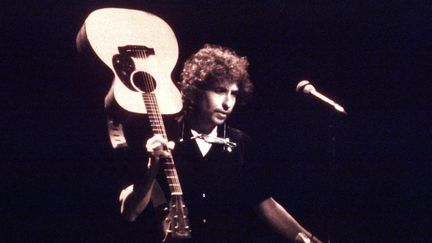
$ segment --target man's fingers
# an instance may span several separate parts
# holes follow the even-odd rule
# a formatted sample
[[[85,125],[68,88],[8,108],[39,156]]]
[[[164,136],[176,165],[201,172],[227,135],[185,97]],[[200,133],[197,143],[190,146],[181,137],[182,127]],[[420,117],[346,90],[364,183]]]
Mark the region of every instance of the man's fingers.
[[[162,150],[162,144],[160,143],[150,143],[152,144],[147,144],[146,147],[147,152],[152,153],[159,150]]]
[[[147,144],[159,143],[163,143],[164,145],[166,142],[166,141],[161,135],[157,134],[155,135],[149,139],[147,140]]]
[[[146,148],[147,152],[157,159],[161,158],[162,157],[166,158],[170,156],[170,152],[165,149],[168,148],[168,150],[170,150],[174,149],[175,143],[172,141],[168,141],[160,135],[156,135],[147,140],[146,144]]]
[[[156,135],[147,140],[146,145],[147,150],[151,150],[158,147],[162,147],[162,149],[165,145],[168,149],[174,149],[175,145],[176,144],[172,141],[168,141],[160,135]]]
[[[165,152],[162,152],[162,156],[159,157],[165,158],[169,158],[171,155],[171,153],[167,151],[163,151]]]
[[[175,143],[173,141],[169,141],[167,144],[168,149],[173,150],[175,146]]]
[[[147,152],[152,152],[155,150],[162,150],[163,146],[167,143],[165,139],[160,135],[156,134],[158,135],[155,135],[149,139],[147,140],[146,145]]]

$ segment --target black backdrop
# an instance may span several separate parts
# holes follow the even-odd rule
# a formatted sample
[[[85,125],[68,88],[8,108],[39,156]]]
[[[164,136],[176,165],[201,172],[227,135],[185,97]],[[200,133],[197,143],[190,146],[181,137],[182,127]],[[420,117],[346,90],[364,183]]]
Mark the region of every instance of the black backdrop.
[[[431,199],[430,102],[429,79],[432,27],[430,13],[432,6],[430,2],[383,1],[290,3],[276,0],[257,3],[246,1],[123,1],[62,1],[41,1],[4,3],[2,18],[1,146],[2,230],[0,237],[20,241],[113,241],[113,232],[118,231],[115,180],[121,171],[113,158],[106,132],[103,99],[112,81],[101,76],[85,79],[75,47],[75,37],[87,15],[96,8],[109,7],[136,8],[154,13],[167,21],[176,33],[180,49],[179,64],[205,43],[213,43],[231,47],[249,58],[251,77],[256,87],[254,99],[248,106],[239,108],[229,123],[244,130],[261,142],[262,153],[268,154],[268,171],[274,185],[275,197],[304,225],[325,240],[329,238],[334,242],[432,242],[430,210]],[[348,116],[340,116],[311,98],[295,93],[295,85],[302,79],[311,80],[318,89],[339,101],[348,110]],[[173,79],[178,80],[180,64],[173,72]]]

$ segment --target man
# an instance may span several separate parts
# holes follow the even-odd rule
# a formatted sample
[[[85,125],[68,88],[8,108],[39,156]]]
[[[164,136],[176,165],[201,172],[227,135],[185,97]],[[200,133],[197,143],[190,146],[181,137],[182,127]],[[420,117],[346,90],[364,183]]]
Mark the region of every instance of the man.
[[[184,66],[180,88],[183,98],[184,109],[179,128],[179,142],[174,146],[174,142],[168,141],[157,135],[147,140],[145,146],[149,156],[148,169],[143,177],[122,191],[120,198],[122,216],[129,221],[134,221],[148,206],[157,181],[164,188],[164,184],[160,169],[160,160],[170,156],[171,150],[175,161],[184,196],[185,203],[189,210],[189,216],[193,242],[241,242],[244,236],[250,233],[247,224],[251,221],[253,214],[257,215],[288,240],[300,242],[321,242],[307,231],[279,204],[271,196],[264,176],[259,166],[260,160],[257,152],[248,136],[239,130],[226,126],[226,121],[237,103],[244,104],[254,91],[247,69],[249,64],[246,57],[240,57],[231,49],[207,44],[187,61]]]

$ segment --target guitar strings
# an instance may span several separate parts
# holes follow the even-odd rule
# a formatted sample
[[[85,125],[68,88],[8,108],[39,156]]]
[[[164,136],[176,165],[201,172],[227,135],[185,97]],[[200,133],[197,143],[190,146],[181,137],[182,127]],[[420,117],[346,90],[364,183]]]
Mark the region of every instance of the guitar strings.
[[[150,102],[145,102],[148,106],[149,119],[153,119],[156,123],[156,127],[154,129],[152,123],[152,128],[155,133],[159,133],[167,140],[167,136],[162,117],[158,107],[156,98],[155,94],[150,92],[147,94],[146,92],[142,92],[143,99],[146,101],[146,99]],[[165,171],[167,179],[171,187],[173,187],[174,193],[182,195],[182,191],[173,159],[170,153],[168,161],[170,164],[171,169]],[[155,85],[150,74],[146,72],[142,72],[142,77],[145,82],[144,83],[146,90],[153,91],[156,89]],[[143,60],[147,59],[147,55],[145,49],[144,51],[138,50],[139,57]]]
[[[155,124],[156,126],[156,132],[165,136],[163,127],[159,124],[163,124],[161,120],[157,114],[159,114],[156,103],[152,94],[151,93],[147,94],[144,91],[143,96],[145,99],[149,99],[150,113],[152,119],[156,119],[157,123]],[[147,90],[150,91],[154,91],[156,87],[155,87],[152,79],[149,73],[146,72],[142,72],[142,77],[145,81],[144,84],[145,85]],[[146,51],[138,50],[139,56],[140,57],[142,61],[143,60],[147,59],[147,56]]]

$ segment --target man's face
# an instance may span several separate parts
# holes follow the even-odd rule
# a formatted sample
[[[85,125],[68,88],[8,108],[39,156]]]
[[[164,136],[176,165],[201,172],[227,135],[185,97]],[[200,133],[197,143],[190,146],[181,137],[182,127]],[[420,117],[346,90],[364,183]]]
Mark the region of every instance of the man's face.
[[[212,127],[223,124],[228,117],[231,113],[236,103],[236,99],[239,92],[239,87],[235,83],[231,84],[226,82],[224,83],[215,84],[215,86],[205,91],[202,101],[200,105],[200,113],[199,111],[200,120],[204,126]]]

